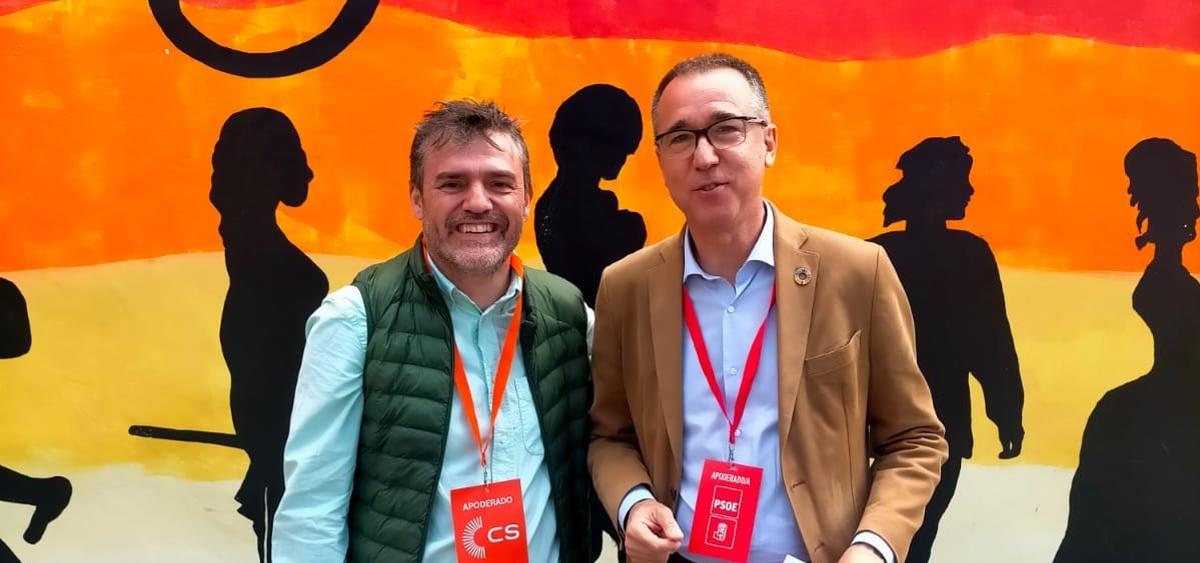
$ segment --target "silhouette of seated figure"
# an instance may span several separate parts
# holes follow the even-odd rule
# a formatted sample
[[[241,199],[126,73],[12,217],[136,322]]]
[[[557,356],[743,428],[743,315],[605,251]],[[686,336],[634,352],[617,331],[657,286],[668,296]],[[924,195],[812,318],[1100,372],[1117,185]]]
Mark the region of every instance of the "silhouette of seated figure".
[[[28,544],[35,544],[40,541],[48,525],[61,514],[69,503],[72,492],[70,481],[63,477],[35,478],[24,475],[6,467],[0,465],[0,501],[35,506],[34,513],[22,537]],[[18,287],[9,280],[0,278],[0,358],[9,359],[22,356],[30,350],[32,341],[26,302]],[[18,562],[18,557],[0,540],[0,563]]]
[[[938,416],[945,426],[950,455],[942,469],[942,477],[926,509],[923,525],[915,535],[906,561],[914,563],[928,562],[939,523],[954,494],[963,460],[973,455],[969,377],[973,375],[981,384],[987,416],[998,426],[1002,459],[1019,455],[1023,440],[1022,415],[1024,392],[996,259],[985,240],[967,231],[947,229],[946,221],[963,219],[974,189],[968,180],[974,159],[958,137],[926,139],[902,155],[897,166],[903,173],[902,179],[885,191],[884,227],[898,221],[906,221],[905,230],[884,233],[870,240],[883,246],[897,271],[912,308],[916,331],[918,364],[927,380]]]
[[[579,288],[590,307],[594,305],[601,274],[604,268],[643,246],[646,239],[645,224],[640,214],[621,209],[614,193],[600,188],[600,180],[615,180],[628,157],[636,151],[642,134],[641,113],[635,101],[623,90],[607,84],[594,84],[580,90],[564,101],[557,111],[549,134],[551,147],[558,166],[558,173],[537,203],[535,209],[536,242],[547,270],[568,280]]]
[[[328,292],[328,281],[317,265],[285,237],[276,220],[277,205],[299,206],[306,200],[312,175],[297,132],[286,115],[269,108],[252,108],[235,113],[224,123],[212,157],[213,168],[210,201],[221,215],[219,232],[223,240],[229,285],[221,317],[220,338],[223,355],[230,374],[230,410],[238,442],[249,457],[249,469],[235,498],[240,504],[239,512],[252,521],[262,561],[270,524],[283,491],[283,454],[305,339],[305,322]]]
[[[1194,536],[1200,529],[1200,404],[1200,285],[1182,264],[1182,248],[1196,237],[1196,221],[1199,216],[1196,156],[1168,139],[1149,139],[1139,142],[1126,156],[1125,165],[1132,205],[1138,208],[1136,246],[1155,245],[1154,255],[1133,293],[1133,308],[1150,329],[1154,344],[1153,365],[1147,374],[1107,392],[1096,405],[1084,430],[1079,465],[1072,482],[1068,526],[1055,560],[1060,563],[1089,562],[1193,562],[1199,559]]]

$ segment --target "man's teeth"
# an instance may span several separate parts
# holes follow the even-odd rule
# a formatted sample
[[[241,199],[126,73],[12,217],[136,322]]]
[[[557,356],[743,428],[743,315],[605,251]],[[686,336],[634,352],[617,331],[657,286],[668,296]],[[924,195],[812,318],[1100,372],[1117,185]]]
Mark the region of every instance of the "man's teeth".
[[[463,224],[459,225],[458,230],[464,233],[480,234],[485,233],[490,233],[495,231],[495,224]]]

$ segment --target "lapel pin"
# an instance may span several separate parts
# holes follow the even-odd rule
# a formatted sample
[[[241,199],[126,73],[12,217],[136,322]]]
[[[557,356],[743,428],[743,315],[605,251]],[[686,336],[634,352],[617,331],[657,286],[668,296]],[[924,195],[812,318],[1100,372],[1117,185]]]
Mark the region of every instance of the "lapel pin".
[[[812,276],[809,270],[805,267],[797,267],[793,273],[793,279],[795,283],[801,286],[807,286],[812,280]]]

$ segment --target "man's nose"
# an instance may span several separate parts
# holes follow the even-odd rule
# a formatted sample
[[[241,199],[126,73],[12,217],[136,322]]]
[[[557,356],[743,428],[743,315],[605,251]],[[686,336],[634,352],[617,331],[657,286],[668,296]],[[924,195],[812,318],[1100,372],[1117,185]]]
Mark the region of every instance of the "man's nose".
[[[697,140],[697,144],[692,155],[693,166],[698,170],[706,170],[716,165],[719,161],[717,150],[709,141],[706,136],[702,135]]]
[[[462,205],[464,210],[473,213],[480,214],[489,212],[494,208],[490,195],[481,181],[476,181],[469,184],[466,191]]]

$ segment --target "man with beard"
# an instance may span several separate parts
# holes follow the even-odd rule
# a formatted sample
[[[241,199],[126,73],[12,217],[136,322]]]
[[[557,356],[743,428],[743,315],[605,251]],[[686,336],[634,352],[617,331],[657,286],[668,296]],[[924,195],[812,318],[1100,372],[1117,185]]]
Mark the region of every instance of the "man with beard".
[[[456,101],[441,104],[418,124],[410,153],[411,208],[424,230],[412,249],[360,273],[351,285],[332,293],[310,319],[285,457],[286,491],[277,513],[273,542],[275,562],[398,562],[472,560],[591,562],[600,550],[589,515],[593,495],[586,467],[591,395],[587,336],[590,316],[579,291],[561,278],[523,266],[513,253],[530,207],[529,154],[517,124],[492,103]]]

